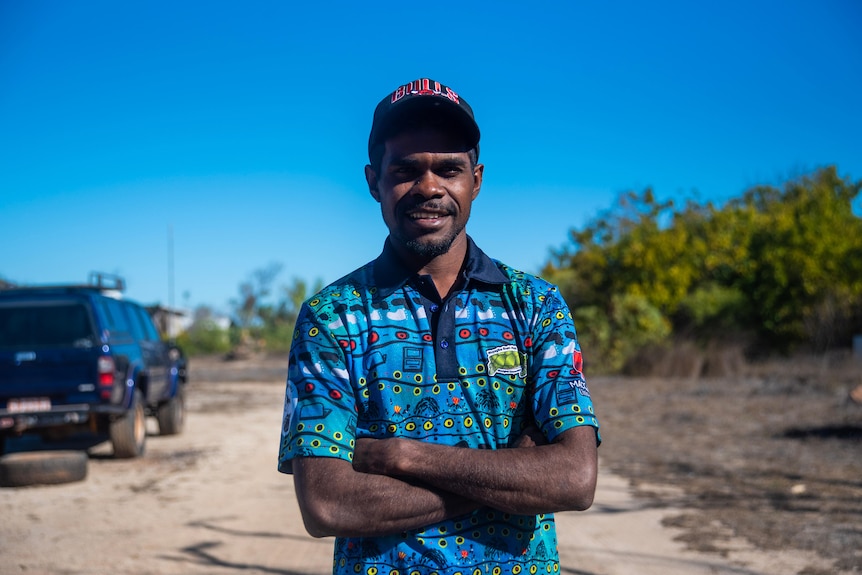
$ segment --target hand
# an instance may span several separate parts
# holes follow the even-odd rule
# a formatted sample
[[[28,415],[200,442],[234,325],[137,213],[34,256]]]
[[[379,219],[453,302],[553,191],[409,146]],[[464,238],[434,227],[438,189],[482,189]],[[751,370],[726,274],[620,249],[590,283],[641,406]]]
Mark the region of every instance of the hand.
[[[549,444],[547,440],[537,426],[530,424],[522,433],[515,442],[512,447],[516,448],[533,447]]]

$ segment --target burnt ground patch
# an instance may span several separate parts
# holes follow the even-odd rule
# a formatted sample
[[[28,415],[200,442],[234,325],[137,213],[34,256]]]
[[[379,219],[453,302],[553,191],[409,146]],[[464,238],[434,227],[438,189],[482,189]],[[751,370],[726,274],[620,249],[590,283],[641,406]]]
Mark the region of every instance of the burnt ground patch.
[[[826,425],[803,428],[797,427],[786,430],[783,434],[784,438],[788,439],[805,440],[810,439],[852,441],[862,442],[862,425],[840,424],[842,425]]]
[[[686,530],[680,538],[689,548],[721,554],[721,541],[730,536],[742,536],[761,549],[778,551],[793,548],[815,552],[835,562],[833,568],[862,573],[862,406],[845,400],[856,380],[816,376],[782,378],[777,375],[706,379],[593,377],[590,386],[605,440],[599,450],[603,466],[629,479],[636,492],[656,506],[680,506],[688,511],[666,522]],[[679,489],[669,492],[652,486],[671,486]],[[821,575],[817,570],[806,570],[805,575]]]

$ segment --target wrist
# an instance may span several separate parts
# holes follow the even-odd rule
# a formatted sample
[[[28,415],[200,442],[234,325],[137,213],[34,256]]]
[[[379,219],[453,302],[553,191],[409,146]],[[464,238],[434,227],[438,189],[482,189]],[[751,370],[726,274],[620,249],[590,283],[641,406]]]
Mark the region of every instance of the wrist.
[[[390,471],[391,475],[400,476],[411,476],[411,464],[410,466],[411,456],[410,452],[413,440],[402,438],[393,438],[391,441],[391,451],[389,454],[388,461],[392,467]]]

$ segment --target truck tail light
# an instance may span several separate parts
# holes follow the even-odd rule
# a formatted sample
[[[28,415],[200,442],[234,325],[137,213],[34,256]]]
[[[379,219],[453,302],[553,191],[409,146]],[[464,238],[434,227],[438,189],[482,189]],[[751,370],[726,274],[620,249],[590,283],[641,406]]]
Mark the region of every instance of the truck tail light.
[[[105,399],[109,399],[111,394],[111,388],[114,382],[115,363],[112,357],[108,356],[100,356],[97,364],[98,376],[98,384],[99,382],[101,396]]]

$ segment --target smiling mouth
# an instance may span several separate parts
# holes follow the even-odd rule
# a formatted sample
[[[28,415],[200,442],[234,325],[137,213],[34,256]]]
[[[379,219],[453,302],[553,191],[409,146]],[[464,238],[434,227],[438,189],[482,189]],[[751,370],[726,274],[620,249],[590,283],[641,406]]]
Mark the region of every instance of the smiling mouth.
[[[451,215],[447,212],[442,212],[417,211],[413,212],[409,212],[405,215],[412,220],[436,220]]]
[[[411,206],[406,206],[403,210],[403,215],[412,221],[436,221],[454,215],[454,211],[440,202],[436,201],[417,202]]]

